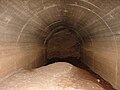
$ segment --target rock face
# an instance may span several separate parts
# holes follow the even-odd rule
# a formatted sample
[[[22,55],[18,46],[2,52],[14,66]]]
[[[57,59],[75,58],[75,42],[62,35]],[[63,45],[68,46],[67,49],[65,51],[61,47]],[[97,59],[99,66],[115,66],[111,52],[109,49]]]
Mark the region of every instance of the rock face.
[[[77,68],[74,66],[68,63],[63,62],[59,62],[57,63],[52,64],[45,66],[32,70],[23,70],[18,73],[15,74],[8,78],[2,82],[0,84],[0,90],[104,90],[99,84],[98,86],[96,79],[91,76],[87,71]]]

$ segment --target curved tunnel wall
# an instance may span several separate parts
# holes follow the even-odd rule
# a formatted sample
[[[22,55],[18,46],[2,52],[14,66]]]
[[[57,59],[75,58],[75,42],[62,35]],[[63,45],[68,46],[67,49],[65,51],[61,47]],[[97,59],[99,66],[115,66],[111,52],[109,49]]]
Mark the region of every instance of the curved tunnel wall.
[[[115,88],[120,89],[120,59],[119,55],[120,49],[119,50],[120,32],[120,19],[119,21],[120,15],[120,1],[118,0],[1,0],[0,3],[0,52],[0,75],[1,77],[11,72],[21,68],[27,68],[39,66],[43,65],[45,62],[44,58],[45,52],[44,42],[46,38],[49,34],[54,28],[60,26],[64,26],[60,23],[65,23],[67,27],[68,26],[69,26],[76,29],[79,35],[81,45],[80,48],[82,49],[83,57],[83,62],[89,66],[90,68],[112,84]],[[63,41],[64,43],[64,38]]]

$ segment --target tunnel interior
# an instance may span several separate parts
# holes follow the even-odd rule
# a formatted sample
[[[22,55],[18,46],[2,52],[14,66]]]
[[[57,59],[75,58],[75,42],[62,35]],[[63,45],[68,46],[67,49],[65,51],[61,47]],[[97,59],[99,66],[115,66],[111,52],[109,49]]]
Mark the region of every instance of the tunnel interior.
[[[120,39],[120,0],[0,0],[0,59],[0,79],[8,75],[13,72],[22,68],[33,68],[40,67],[52,62],[48,61],[52,58],[58,58],[56,57],[68,59],[67,57],[74,57],[78,60],[86,65],[93,71],[99,75],[111,84],[113,85],[113,87],[119,90],[120,88],[120,59],[119,55],[120,49],[119,45]]]
[[[47,61],[47,65],[50,64],[57,62],[67,62],[72,64],[76,66],[81,66],[79,65],[80,61],[80,58],[82,58],[81,55],[82,57],[81,53],[82,55],[81,51],[83,50],[80,51],[80,44],[81,46],[80,41],[82,40],[80,40],[81,38],[78,33],[79,32],[76,32],[75,28],[69,27],[71,26],[66,24],[68,23],[64,22],[65,23],[61,22],[60,24],[57,24],[52,27],[54,27],[50,34],[47,37],[44,43],[44,44],[46,48],[46,54],[45,52],[46,56],[45,54]]]
[[[60,57],[66,57],[71,56],[76,57],[80,57],[80,44],[81,46],[80,42],[80,38],[78,33],[76,32],[75,31],[75,30],[69,27],[68,28],[65,24],[67,23],[64,23],[64,25],[60,24],[60,26],[58,26],[52,31],[51,32],[47,37],[45,40],[44,44],[46,48],[46,58],[51,59],[49,58]]]

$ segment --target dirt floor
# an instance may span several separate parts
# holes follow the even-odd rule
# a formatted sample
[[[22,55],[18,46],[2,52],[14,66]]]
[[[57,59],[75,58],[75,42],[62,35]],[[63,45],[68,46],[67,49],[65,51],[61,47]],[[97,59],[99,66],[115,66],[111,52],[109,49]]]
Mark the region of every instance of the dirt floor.
[[[93,72],[90,68],[83,63],[82,63],[80,58],[72,57],[67,57],[65,58],[56,58],[48,59],[48,64],[51,64],[55,62],[67,62],[79,68],[87,71],[95,78],[96,78],[97,83],[96,81],[97,85],[98,84],[106,90],[117,90],[115,89],[114,89],[112,85],[106,81],[101,77],[97,74]]]
[[[94,73],[88,68],[81,63],[78,64],[78,60],[75,58],[63,58],[65,59],[64,61],[61,57],[61,60],[59,60],[56,58],[54,59],[49,60],[48,65],[38,68],[30,70],[22,70],[9,77],[0,83],[0,90],[114,90],[110,84],[104,81],[104,80]],[[78,67],[79,65],[79,69]],[[57,63],[54,63],[55,62]],[[70,63],[67,63],[68,62]],[[50,64],[51,63],[53,64]],[[75,65],[77,66],[74,66]]]

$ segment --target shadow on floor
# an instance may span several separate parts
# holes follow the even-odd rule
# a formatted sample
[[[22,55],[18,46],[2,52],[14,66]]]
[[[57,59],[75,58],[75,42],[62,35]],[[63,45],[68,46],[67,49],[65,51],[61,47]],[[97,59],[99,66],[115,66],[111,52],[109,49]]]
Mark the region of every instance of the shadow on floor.
[[[76,57],[68,57],[62,58],[54,57],[56,58],[49,59],[47,60],[47,64],[45,65],[51,64],[57,62],[67,62],[77,67],[82,68],[86,67],[81,61],[81,59]]]

